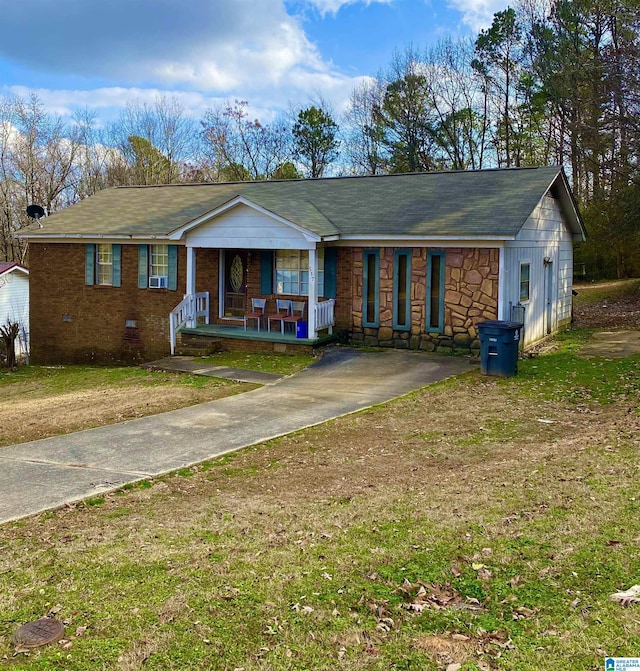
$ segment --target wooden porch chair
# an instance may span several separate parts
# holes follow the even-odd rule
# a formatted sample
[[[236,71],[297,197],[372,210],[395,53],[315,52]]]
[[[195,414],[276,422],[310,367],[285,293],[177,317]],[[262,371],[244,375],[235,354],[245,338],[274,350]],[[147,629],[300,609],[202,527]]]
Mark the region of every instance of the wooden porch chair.
[[[292,301],[287,299],[276,299],[276,312],[267,316],[268,331],[270,332],[271,321],[279,321],[281,324],[281,332],[284,336],[284,319],[291,315],[292,311]]]
[[[243,318],[244,320],[244,329],[246,332],[248,321],[255,320],[257,324],[257,329],[260,333],[260,325],[265,315],[266,299],[262,298],[251,298],[251,312],[245,314]]]
[[[307,305],[306,301],[292,301],[292,307],[291,314],[283,319],[283,334],[285,324],[294,324],[294,334],[296,329],[296,322],[304,320]]]

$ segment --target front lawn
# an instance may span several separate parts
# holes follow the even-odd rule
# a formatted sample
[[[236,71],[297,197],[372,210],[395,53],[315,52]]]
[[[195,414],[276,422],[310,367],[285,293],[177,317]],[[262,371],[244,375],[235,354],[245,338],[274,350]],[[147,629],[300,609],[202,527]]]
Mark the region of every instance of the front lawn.
[[[256,354],[244,352],[221,352],[201,359],[206,363],[216,366],[225,366],[262,372],[288,375],[298,372],[312,364],[316,360],[314,356],[306,354]]]
[[[198,376],[147,371],[136,367],[75,366],[22,366],[16,372],[0,371],[0,447],[8,445],[113,423],[175,409],[219,398],[252,389],[257,386]]]
[[[518,377],[505,380],[483,377],[476,372],[432,386],[391,403],[315,427],[161,479],[0,528],[0,657],[5,668],[30,670],[173,669],[233,671],[443,669],[545,671],[602,669],[605,656],[640,655],[640,604],[624,608],[607,597],[640,581],[640,402],[640,355],[614,361],[581,358],[578,348],[588,334],[575,332],[560,337],[552,353],[520,362]],[[67,623],[65,640],[57,645],[16,654],[10,638],[19,625],[53,611]]]

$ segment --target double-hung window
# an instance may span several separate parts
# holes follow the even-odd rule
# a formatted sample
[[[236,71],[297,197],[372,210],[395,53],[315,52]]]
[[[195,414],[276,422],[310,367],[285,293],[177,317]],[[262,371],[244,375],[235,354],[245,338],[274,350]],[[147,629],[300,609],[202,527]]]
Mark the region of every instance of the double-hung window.
[[[287,295],[309,295],[309,252],[304,250],[275,250],[275,293]],[[324,249],[320,248],[317,252],[317,296],[324,296]]]
[[[168,245],[164,244],[154,244],[149,246],[149,286],[155,288],[166,288],[168,284],[168,270],[169,266],[168,253]]]
[[[163,244],[138,245],[138,288],[143,289],[147,288],[177,290],[177,280],[178,246]]]
[[[113,247],[109,244],[96,244],[96,284],[110,286],[113,284]]]
[[[98,244],[87,244],[85,258],[85,284],[89,285],[108,286],[119,287],[121,282],[121,245],[117,244],[108,244],[100,243]]]

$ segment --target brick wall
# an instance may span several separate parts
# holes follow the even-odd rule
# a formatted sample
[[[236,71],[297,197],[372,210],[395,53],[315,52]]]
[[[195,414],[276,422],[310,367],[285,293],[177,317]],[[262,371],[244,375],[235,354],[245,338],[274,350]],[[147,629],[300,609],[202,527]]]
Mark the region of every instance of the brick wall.
[[[138,289],[138,245],[122,245],[122,283],[120,287],[91,286],[85,284],[85,244],[57,244],[30,242],[30,294],[31,356],[33,363],[92,362],[103,363],[148,360],[169,354],[169,313],[181,300],[185,290],[186,249],[180,246],[178,257],[178,291],[162,289]],[[125,320],[134,320],[137,328],[125,328]]]
[[[353,317],[352,312],[354,283],[353,256],[353,248],[344,247],[339,247],[337,258],[337,279],[336,290],[335,315],[336,324],[335,328],[338,330],[344,329],[351,330]]]
[[[219,250],[215,249],[196,249],[196,292],[209,292],[210,300],[210,318],[218,315],[219,306],[218,299],[219,275],[218,276],[219,260]],[[186,278],[186,261],[184,266],[179,266],[178,277],[180,280],[180,271]]]
[[[31,354],[33,363],[141,361],[169,355],[169,313],[180,301],[185,291],[186,249],[179,246],[177,291],[138,288],[138,245],[122,245],[122,287],[85,286],[85,243],[54,244],[31,242],[30,247],[30,286]],[[414,248],[411,259],[411,323],[409,332],[393,330],[393,278],[394,248],[381,248],[380,253],[381,270],[380,289],[380,327],[374,329],[362,327],[363,249],[342,247],[338,251],[338,266],[336,308],[336,329],[349,329],[353,339],[366,344],[429,350],[455,347],[478,348],[476,325],[478,321],[497,318],[498,249],[451,249],[446,251],[445,282],[445,328],[442,334],[425,333],[426,267],[427,249]],[[219,250],[198,249],[196,253],[196,291],[209,291],[211,300],[210,308],[212,321],[218,321]],[[247,270],[247,297],[260,297],[260,254],[252,251]],[[268,310],[275,308],[275,294],[269,294]],[[125,320],[135,320],[136,328],[126,328]]]

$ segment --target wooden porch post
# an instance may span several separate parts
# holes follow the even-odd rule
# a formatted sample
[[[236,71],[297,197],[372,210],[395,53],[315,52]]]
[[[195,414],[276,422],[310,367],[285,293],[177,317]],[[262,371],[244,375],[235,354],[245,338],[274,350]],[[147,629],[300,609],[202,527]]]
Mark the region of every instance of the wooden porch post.
[[[187,253],[186,276],[186,296],[194,296],[196,292],[196,257],[195,248],[187,246]],[[196,326],[195,319],[195,312],[187,325],[192,328]]]
[[[314,339],[317,337],[316,322],[317,288],[317,250],[314,248],[309,250],[309,285],[308,308],[308,339]]]

